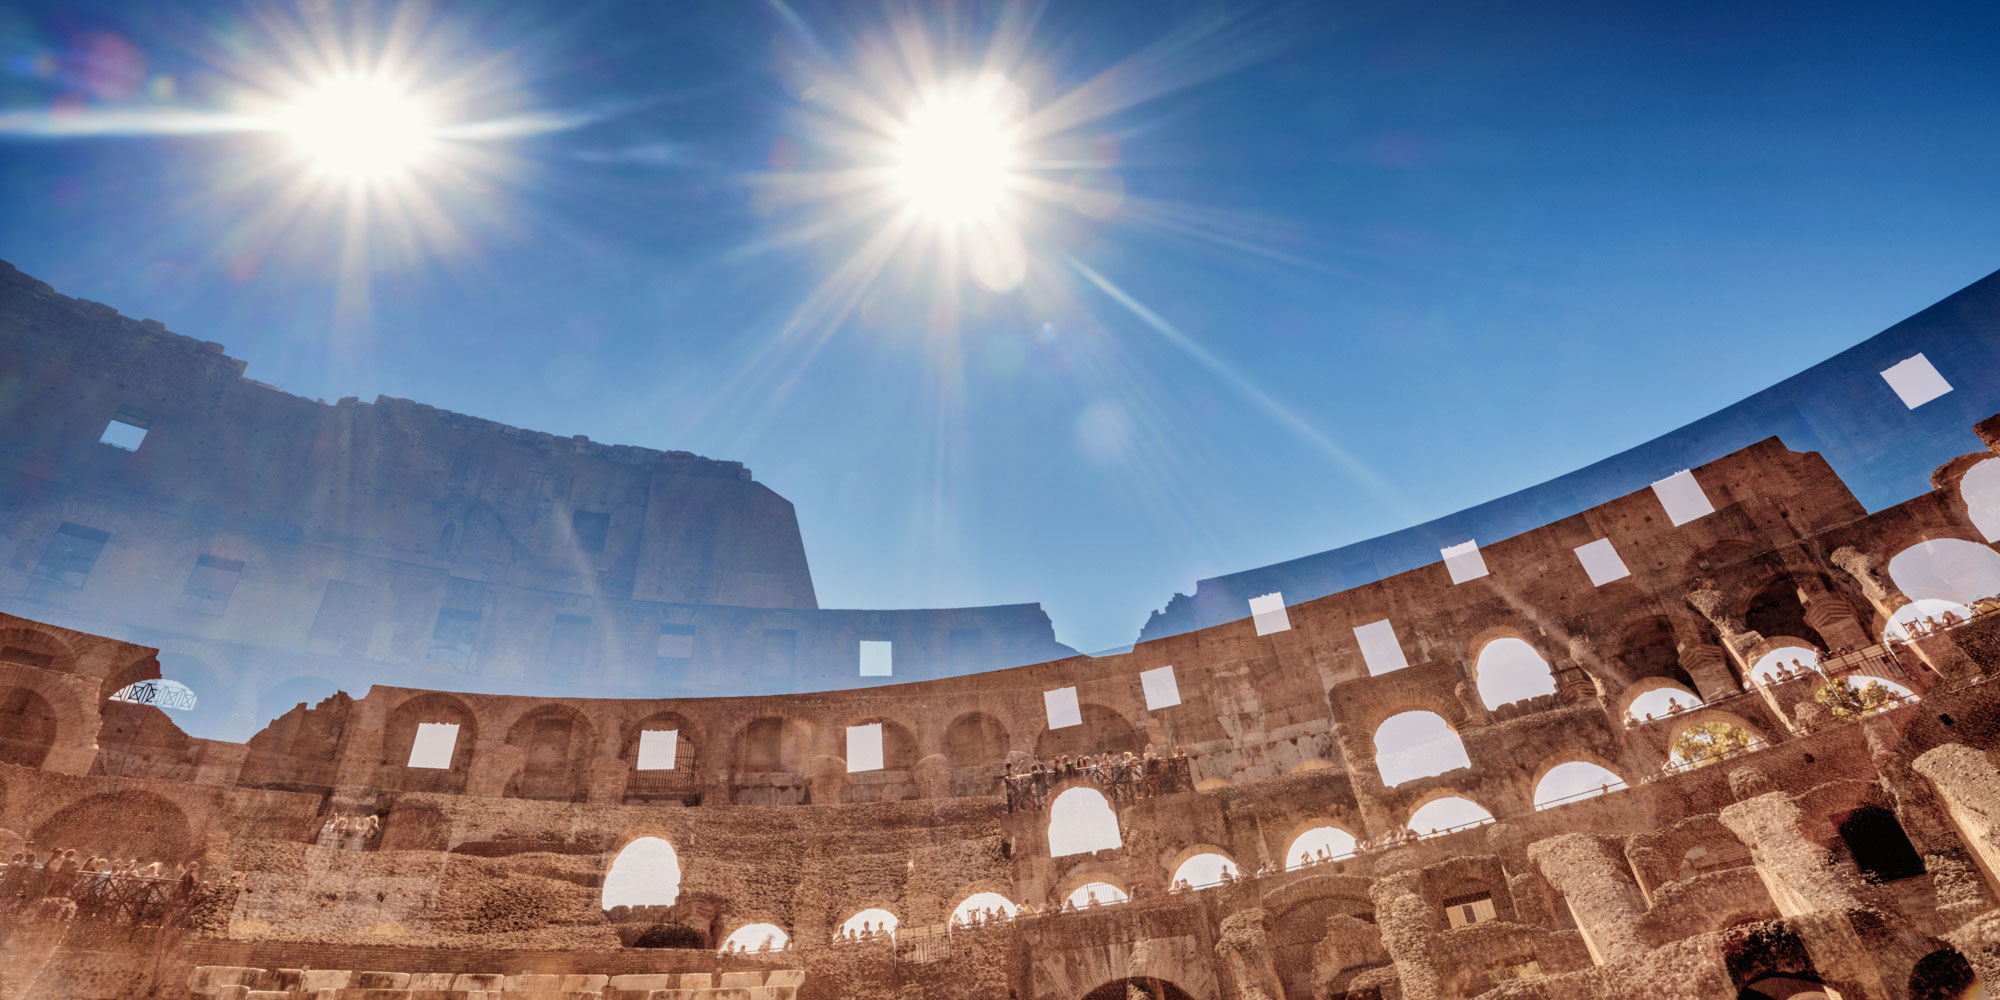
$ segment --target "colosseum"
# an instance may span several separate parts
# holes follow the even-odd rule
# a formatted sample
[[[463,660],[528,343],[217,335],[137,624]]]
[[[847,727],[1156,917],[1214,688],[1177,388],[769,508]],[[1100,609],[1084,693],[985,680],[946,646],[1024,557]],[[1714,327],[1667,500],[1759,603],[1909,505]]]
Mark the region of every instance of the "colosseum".
[[[2000,691],[2000,414],[1955,429],[1925,492],[1870,510],[1822,455],[1771,435],[1513,534],[1444,548],[1430,562],[1322,593],[1255,594],[1235,613],[1214,612],[1224,581],[1172,606],[1129,652],[1079,656],[1058,645],[1037,607],[883,612],[818,610],[788,505],[734,464],[522,432],[397,401],[313,403],[257,385],[213,346],[61,296],[9,269],[0,323],[11,373],[121,365],[124,374],[10,409],[0,666],[0,996],[22,1000],[146,997],[353,1000],[1456,1000],[1972,998],[2000,974]],[[318,461],[332,438],[367,443],[338,505],[295,494],[283,475],[202,477],[172,435],[227,445],[247,410],[270,450]],[[340,687],[284,709],[242,741],[192,736],[175,720],[185,698],[305,676]],[[700,695],[745,659],[769,665],[774,631],[833,666],[804,690],[661,698],[630,694],[672,668]],[[524,676],[525,649],[561,646],[565,618],[616,622],[592,676]],[[846,660],[863,641],[907,646],[893,678],[853,679]],[[575,566],[536,548],[532,526],[553,519],[602,558]],[[697,539],[658,517],[659,497],[699,498],[715,533]],[[229,661],[190,687],[162,667],[170,645]],[[163,600],[100,566],[181,564]],[[107,419],[151,433],[131,450],[92,441]],[[397,467],[444,485],[404,484],[400,514],[381,485]],[[1991,308],[1961,346],[1991,353]],[[444,440],[483,442],[451,461]]]

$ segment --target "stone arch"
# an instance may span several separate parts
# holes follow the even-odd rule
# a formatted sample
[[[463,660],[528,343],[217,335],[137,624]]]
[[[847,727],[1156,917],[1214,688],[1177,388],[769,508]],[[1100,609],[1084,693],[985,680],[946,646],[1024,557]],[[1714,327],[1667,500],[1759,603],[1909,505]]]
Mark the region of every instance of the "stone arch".
[[[380,785],[392,789],[460,794],[464,792],[478,738],[478,724],[473,711],[459,698],[440,692],[429,692],[410,696],[391,711],[383,732]],[[457,724],[458,728],[449,769],[412,768],[407,766],[419,727],[423,723]]]
[[[1170,980],[1147,977],[1130,977],[1109,981],[1082,995],[1081,1000],[1138,1000],[1142,997],[1146,1000],[1193,1000],[1192,995]]]
[[[201,853],[184,810],[172,801],[154,793],[137,790],[124,790],[91,795],[64,806],[35,827],[30,841],[40,849],[75,848],[80,856],[98,855],[164,862],[168,865],[196,859]]]
[[[741,945],[743,951],[753,953],[765,950],[775,952],[787,950],[791,945],[791,934],[786,928],[779,924],[768,921],[745,922],[723,938],[718,944],[718,950],[728,950],[734,945]]]
[[[1987,545],[1960,537],[1942,535],[1917,541],[1896,552],[1888,561],[1886,571],[1892,583],[1910,603],[1929,602],[1948,602],[1965,608],[1983,598],[2000,595],[2000,554]]]
[[[1966,958],[1958,950],[1947,947],[1932,951],[1913,964],[1907,985],[1909,1000],[1967,1000],[1982,995],[1984,985]]]
[[[766,716],[749,720],[736,735],[734,760],[738,773],[788,773],[795,776],[802,773],[811,755],[810,734],[805,727],[790,719],[777,716]]]
[[[1139,753],[1143,746],[1135,728],[1122,714],[1102,704],[1086,703],[1079,706],[1083,724],[1054,730],[1044,729],[1037,739],[1035,753],[1046,761],[1052,761],[1059,755],[1111,753],[1115,755],[1127,752]]]
[[[841,799],[849,803],[898,801],[915,798],[918,793],[914,772],[920,757],[917,740],[910,728],[894,720],[879,716],[873,716],[848,724],[852,726],[876,724],[881,726],[882,762],[881,769],[846,773]]]
[[[1513,703],[1556,694],[1557,689],[1551,666],[1545,654],[1526,638],[1516,634],[1504,634],[1492,637],[1477,647],[1473,666],[1475,685],[1483,703],[1489,710]]]
[[[24,620],[0,627],[0,663],[8,663],[65,673],[77,672],[78,656],[70,642],[50,626]]]
[[[241,687],[224,680],[224,672],[204,657],[169,648],[161,651],[157,658],[128,664],[119,671],[120,677],[130,676],[134,681],[155,677],[185,685],[196,697],[192,711],[167,713],[177,726],[191,734],[207,738],[244,738],[245,728],[268,722],[273,715],[250,720],[237,711],[241,701]],[[110,687],[108,682],[104,692],[107,697],[126,686]],[[114,709],[107,703],[107,714]]]
[[[1327,846],[1336,860],[1358,848],[1359,839],[1345,823],[1319,818],[1307,818],[1293,825],[1285,840],[1285,853],[1282,858],[1287,870],[1295,870],[1318,862],[1318,847]],[[1309,863],[1301,864],[1300,855],[1303,850],[1310,855]],[[1322,835],[1321,831],[1332,831]]]
[[[953,768],[978,768],[988,771],[997,771],[1008,756],[1010,746],[1008,730],[996,717],[984,712],[975,710],[960,714],[946,727],[943,753]]]
[[[1790,636],[1805,640],[1804,645],[1823,650],[1829,647],[1826,640],[1806,619],[1806,608],[1799,594],[1799,585],[1790,574],[1780,574],[1757,591],[1744,603],[1742,617],[1744,627],[1763,636]]]
[[[606,868],[600,898],[602,908],[608,910],[615,906],[671,906],[679,900],[683,875],[678,853],[669,840],[662,836],[648,834],[630,838],[618,851]]]
[[[89,701],[86,684],[66,675],[14,664],[0,663],[0,691],[9,692],[7,706],[0,711],[14,711],[20,718],[9,718],[0,724],[18,723],[35,726],[34,735],[23,741],[19,753],[34,755],[27,746],[43,746],[34,767],[66,773],[81,773],[88,770],[96,753],[96,744],[102,718]]]
[[[1679,657],[1679,641],[1670,618],[1663,615],[1652,615],[1629,623],[1620,633],[1613,659],[1620,674],[1619,687],[1629,686],[1647,678],[1669,678],[1692,691],[1698,690],[1694,680],[1681,665]]]
[[[46,698],[33,689],[22,687],[0,688],[0,762],[38,770],[56,744],[60,726],[56,711]]]
[[[1683,733],[1695,726],[1711,722],[1721,722],[1734,726],[1748,735],[1750,739],[1749,749],[1753,750],[1771,744],[1771,736],[1760,727],[1739,714],[1715,708],[1701,708],[1673,717],[1669,722],[1665,743],[1665,752],[1670,764],[1677,764],[1673,749]]]
[[[659,804],[678,801],[685,805],[699,804],[699,777],[701,770],[700,747],[691,721],[674,711],[660,710],[626,725],[621,735],[618,758],[624,765],[626,784],[623,799],[625,804]],[[670,769],[638,770],[642,733],[649,730],[676,732],[674,766]]]
[[[1544,787],[1559,769],[1580,765],[1607,773],[1610,780],[1599,783],[1608,786],[1608,791],[1617,791],[1626,786],[1625,780],[1616,767],[1599,755],[1585,751],[1568,750],[1547,761],[1537,769],[1531,784],[1534,807],[1538,810],[1552,805],[1578,801],[1604,793],[1605,789],[1584,788],[1573,791],[1563,788],[1549,788],[1546,793]]]
[[[1226,848],[1207,843],[1186,847],[1178,853],[1167,867],[1169,886],[1186,879],[1192,887],[1199,888],[1210,886],[1225,880],[1217,876],[1227,870],[1230,880],[1242,877],[1242,867]]]
[[[1484,814],[1487,823],[1497,819],[1491,811],[1469,795],[1454,789],[1439,788],[1429,791],[1412,802],[1406,812],[1402,827],[1426,836],[1433,825],[1442,831],[1478,818],[1467,808],[1454,806],[1454,810],[1466,814],[1461,817],[1436,810],[1426,813],[1426,809],[1435,803],[1452,802],[1462,802]],[[1450,822],[1432,822],[1440,816]]]
[[[1620,691],[1614,700],[1617,713],[1620,718],[1632,713],[1633,702],[1647,693],[1658,690],[1674,690],[1686,692],[1690,705],[1701,705],[1702,700],[1692,685],[1684,685],[1681,681],[1668,677],[1650,677],[1634,683]]]
[[[1375,765],[1383,785],[1392,788],[1405,783],[1470,766],[1470,762],[1455,728],[1436,713],[1417,710],[1397,713],[1383,720],[1371,733]],[[1393,744],[1390,750],[1384,751],[1385,737]]]
[[[505,739],[506,744],[522,751],[523,764],[507,781],[503,794],[510,797],[558,801],[581,801],[587,794],[588,770],[596,745],[594,728],[583,714],[574,707],[559,703],[550,703],[527,709],[509,726]]]
[[[1019,905],[1005,889],[992,880],[981,880],[972,886],[963,889],[955,895],[957,900],[946,913],[945,922],[949,924],[955,922],[961,915],[976,911],[982,913],[989,908],[996,909],[1004,915],[1010,917],[1015,913]]]
[[[1960,479],[1958,485],[1959,495],[1967,510],[1967,516],[1975,528],[1990,542],[2000,541],[2000,458],[1989,457],[1971,466]]]
[[[1057,857],[1122,847],[1123,838],[1116,813],[1102,793],[1078,784],[1051,797],[1046,832],[1050,856]]]
[[[885,926],[890,937],[893,938],[901,923],[901,917],[885,905],[876,904],[864,907],[843,920],[839,925],[840,933],[844,934],[850,929],[860,934],[866,924],[873,924],[878,935]]]

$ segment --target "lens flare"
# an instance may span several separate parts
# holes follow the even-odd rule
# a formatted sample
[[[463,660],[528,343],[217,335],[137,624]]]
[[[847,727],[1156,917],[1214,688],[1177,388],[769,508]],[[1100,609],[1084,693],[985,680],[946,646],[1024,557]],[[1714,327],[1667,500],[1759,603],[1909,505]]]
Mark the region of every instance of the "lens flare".
[[[432,142],[431,121],[426,109],[407,92],[388,80],[363,77],[344,77],[327,81],[297,100],[284,116],[284,127],[298,148],[317,168],[337,178],[359,181],[399,174],[422,160]]]

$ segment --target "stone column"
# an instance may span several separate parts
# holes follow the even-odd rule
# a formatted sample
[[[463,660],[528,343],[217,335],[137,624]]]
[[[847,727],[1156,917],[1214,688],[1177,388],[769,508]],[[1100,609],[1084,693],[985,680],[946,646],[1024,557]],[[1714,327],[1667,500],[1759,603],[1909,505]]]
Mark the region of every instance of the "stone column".
[[[1751,664],[1745,660],[1745,653],[1763,639],[1761,634],[1749,628],[1734,614],[1729,611],[1730,597],[1704,577],[1685,596],[1686,602],[1704,617],[1718,633],[1729,658],[1735,660],[1740,670],[1747,675]],[[1701,676],[1690,662],[1690,656],[1703,647],[1682,639],[1682,666],[1701,683]],[[1740,687],[1725,667],[1717,679],[1726,681],[1730,693],[1740,692]],[[1705,699],[1713,700],[1704,689],[1702,694]],[[1704,660],[1696,660],[1703,665],[1708,665]]]
[[[1564,898],[1596,964],[1640,958],[1650,950],[1637,932],[1637,922],[1645,910],[1638,888],[1627,875],[1625,866],[1606,839],[1573,832],[1542,840],[1530,845],[1527,855],[1544,877]]]
[[[1878,573],[1879,560],[1873,555],[1862,552],[1850,546],[1841,546],[1830,554],[1829,561],[1855,579],[1865,596],[1883,616],[1888,616],[1909,601],[1901,592],[1883,580]]]
[[[1696,684],[1696,691],[1706,703],[1736,695],[1742,690],[1729,663],[1729,655],[1720,647],[1704,642],[1685,644],[1680,651],[1679,664]]]
[[[1270,947],[1268,929],[1269,913],[1260,907],[1234,913],[1223,920],[1215,949],[1217,956],[1225,961],[1232,975],[1238,1000],[1284,1000],[1283,984],[1278,975]]]
[[[1963,744],[1951,743],[1931,749],[1914,760],[1913,768],[1933,785],[1947,813],[1990,887],[2000,891],[2000,777],[1993,762],[1986,754]]]
[[[1417,891],[1421,877],[1418,871],[1404,870],[1378,876],[1370,885],[1370,893],[1376,909],[1377,926],[1382,944],[1397,971],[1404,1000],[1445,1000],[1446,996],[1432,948],[1432,930],[1435,916]]]
[[[1829,590],[1814,577],[1799,584],[1799,596],[1805,610],[1804,619],[1832,647],[1851,647],[1859,649],[1871,645],[1877,640],[1869,637],[1850,602],[1844,597]]]
[[[1802,813],[1783,791],[1772,791],[1747,797],[1722,809],[1717,818],[1750,849],[1755,867],[1782,917],[1796,917],[1822,910],[1845,910],[1863,905],[1843,879],[1836,876],[1828,863],[1828,851],[1806,838],[1800,826]]]

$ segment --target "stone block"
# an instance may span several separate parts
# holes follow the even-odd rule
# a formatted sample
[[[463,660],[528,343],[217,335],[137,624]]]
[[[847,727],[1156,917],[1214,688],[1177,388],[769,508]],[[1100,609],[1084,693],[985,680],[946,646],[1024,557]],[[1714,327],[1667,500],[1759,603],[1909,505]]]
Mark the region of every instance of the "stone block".
[[[455,978],[454,974],[446,972],[412,973],[408,985],[409,989],[416,990],[448,991],[452,989]]]
[[[285,992],[293,992],[301,989],[304,975],[304,971],[299,969],[276,969],[267,973],[264,985],[269,990]]]
[[[625,974],[609,977],[607,985],[610,989],[630,991],[644,991],[673,989],[677,987],[681,976],[674,974]]]
[[[623,989],[613,986],[603,991],[602,996],[603,1000],[658,1000],[671,991],[648,989]]]
[[[751,1000],[792,1000],[795,996],[797,990],[793,987],[757,986],[749,989]]]
[[[326,990],[347,988],[354,974],[346,970],[304,970],[297,990],[308,993]]]
[[[761,986],[764,982],[764,973],[755,971],[745,972],[726,972],[721,974],[719,986],[723,988],[744,988]]]
[[[506,977],[500,974],[468,974],[459,974],[453,981],[451,989],[458,991],[501,991]]]
[[[260,968],[221,966],[197,966],[189,973],[189,992],[199,996],[216,996],[223,987],[238,985],[247,985],[258,982],[265,970]]]
[[[751,989],[746,987],[736,987],[732,988],[718,988],[699,991],[695,993],[696,1000],[751,1000]]]
[[[247,1000],[291,1000],[292,995],[290,991],[280,990],[250,990],[245,995]]]
[[[356,973],[350,984],[351,988],[364,989],[380,989],[401,990],[410,989],[411,974],[402,972],[363,971]]]
[[[558,975],[536,974],[523,974],[504,977],[501,989],[507,992],[528,991],[555,992],[560,990],[562,977]]]
[[[249,987],[239,984],[231,984],[217,988],[214,992],[207,994],[221,1000],[248,1000]]]
[[[679,988],[683,990],[705,990],[713,987],[713,978],[711,973],[682,973],[680,977]]]
[[[569,975],[562,977],[561,989],[568,992],[600,992],[606,987],[609,977],[602,974],[589,974],[587,975]]]
[[[770,972],[765,982],[765,986],[782,987],[799,987],[804,985],[805,979],[805,971],[801,969],[784,969]]]

